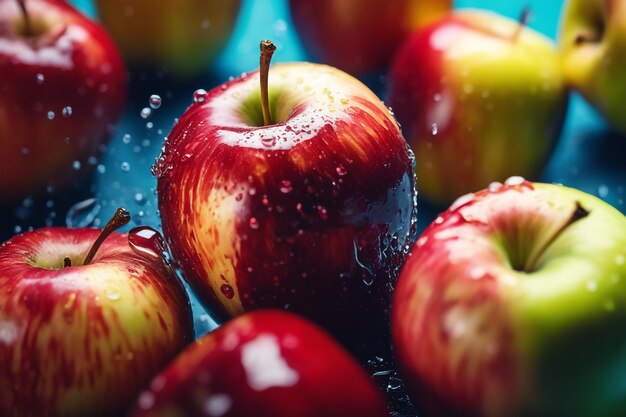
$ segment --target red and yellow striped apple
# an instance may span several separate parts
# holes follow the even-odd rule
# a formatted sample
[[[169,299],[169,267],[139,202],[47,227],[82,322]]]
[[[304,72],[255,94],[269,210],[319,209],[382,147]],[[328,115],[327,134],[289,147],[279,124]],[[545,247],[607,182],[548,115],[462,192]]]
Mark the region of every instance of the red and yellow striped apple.
[[[480,188],[493,181],[500,181],[512,175],[522,175],[533,179],[539,175],[561,131],[568,100],[559,54],[551,41],[520,23],[486,11],[459,11],[413,34],[396,55],[389,78],[390,84],[389,101],[416,156],[416,172],[420,182],[420,195],[435,204],[447,205],[459,196]]]
[[[141,393],[130,416],[135,417],[195,416],[245,417],[251,416],[262,417],[342,417],[346,416],[377,417],[388,416],[381,394],[357,362],[322,330],[298,316],[277,310],[251,312],[233,320],[200,339],[172,362],[166,369],[153,379],[149,389]]]
[[[562,186],[525,182],[518,177],[509,179],[505,185],[494,183],[486,190],[462,197],[428,227],[415,244],[399,278],[392,309],[392,329],[395,353],[415,403],[427,416],[526,417],[553,416],[590,417],[618,417],[626,414],[626,387],[622,382],[626,354],[626,298],[626,217],[605,202],[583,192]]]
[[[27,195],[45,191],[47,186],[59,188],[75,180],[74,160],[86,167],[88,157],[99,154],[98,147],[108,139],[112,123],[116,122],[122,112],[126,97],[126,74],[122,60],[113,43],[101,27],[85,17],[64,1],[54,0],[8,0],[0,2],[0,201],[19,199]]]
[[[128,235],[113,232],[103,243],[98,229],[45,228],[13,237],[0,247],[0,415],[16,417],[86,417],[120,415],[155,374],[193,339],[193,324],[188,298],[181,283],[162,258],[163,243],[155,229],[143,227],[131,230]],[[119,211],[115,221],[105,228],[109,232],[121,223],[126,213]]]

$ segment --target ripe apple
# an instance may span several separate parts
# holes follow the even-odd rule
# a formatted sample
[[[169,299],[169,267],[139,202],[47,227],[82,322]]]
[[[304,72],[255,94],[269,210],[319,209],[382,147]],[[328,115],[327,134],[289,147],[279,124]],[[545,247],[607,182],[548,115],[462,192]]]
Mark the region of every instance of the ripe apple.
[[[98,147],[108,139],[111,127],[121,114],[126,99],[126,73],[120,56],[105,31],[63,1],[47,0],[7,0],[0,3],[0,201],[18,199],[30,194],[45,191],[46,186],[61,187],[75,180],[76,172],[73,168],[79,164],[86,168],[88,157],[98,154]]]
[[[562,186],[527,182],[515,176],[503,184],[493,183],[488,189],[462,197],[428,227],[417,241],[400,275],[392,306],[392,329],[395,353],[414,401],[429,416],[533,417],[537,416],[614,417],[626,415],[626,387],[622,382],[626,354],[626,299],[626,217],[605,202],[580,191]]]
[[[626,2],[619,0],[608,1],[598,0],[570,0],[566,5],[563,12],[561,32],[559,43],[564,59],[563,67],[567,81],[604,115],[611,124],[622,133],[626,135],[626,109],[623,104],[626,93],[626,24],[624,20],[626,13]]]
[[[295,315],[277,310],[255,311],[239,317],[200,339],[181,354],[163,371],[153,379],[149,389],[140,395],[134,408],[130,413],[131,417],[184,416],[261,417],[298,417],[338,416],[384,417],[388,415],[382,396],[368,376],[355,360],[324,332],[309,322]]]
[[[395,52],[407,36],[414,30],[425,25],[446,14],[452,8],[452,0],[289,0],[291,15],[298,33],[303,44],[315,60],[328,64],[357,75],[364,75],[374,71],[387,69]]]
[[[384,318],[377,306],[390,306],[390,291],[413,237],[415,187],[410,152],[395,120],[388,110],[370,90],[354,78],[329,66],[305,63],[275,65],[269,75],[269,88],[259,88],[261,78],[267,80],[267,68],[248,74],[206,92],[196,92],[195,101],[175,125],[154,168],[158,181],[158,198],[164,233],[187,281],[205,305],[223,319],[262,307],[286,308],[301,313],[334,330],[340,325],[358,334],[372,324],[366,320],[371,314],[379,321]],[[269,106],[261,97],[269,96]]]
[[[196,75],[208,68],[229,39],[235,24],[240,7],[241,0],[187,0],[183,1],[173,0],[160,0],[157,6],[153,0],[96,0],[97,11],[103,23],[117,42],[128,64],[134,67],[163,68],[168,74],[181,78]]]
[[[120,210],[99,237],[98,229],[45,228],[13,237],[0,247],[0,415],[13,417],[102,416],[120,415],[153,376],[193,339],[193,323],[188,299],[183,286],[162,258],[162,241],[156,231],[147,227],[133,228],[128,235],[117,233],[106,235],[129,219],[128,213]]]
[[[389,101],[416,156],[416,172],[420,182],[420,194],[432,203],[444,205],[461,195],[512,175],[523,175],[534,179],[540,172],[560,134],[569,96],[562,75],[560,56],[550,40],[525,26],[524,20],[517,22],[486,11],[461,11],[453,14],[413,34],[396,55],[390,74]]]

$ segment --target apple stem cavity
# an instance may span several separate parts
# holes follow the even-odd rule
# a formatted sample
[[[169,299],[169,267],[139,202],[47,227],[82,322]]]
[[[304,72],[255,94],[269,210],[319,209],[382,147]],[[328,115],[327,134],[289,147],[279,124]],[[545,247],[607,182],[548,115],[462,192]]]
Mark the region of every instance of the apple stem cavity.
[[[536,251],[533,255],[529,257],[523,269],[523,272],[529,273],[534,271],[537,263],[543,254],[556,239],[569,227],[576,222],[588,216],[591,213],[583,207],[580,202],[576,201],[576,207],[567,221],[556,230],[553,234],[540,248],[540,250]]]
[[[69,257],[65,257],[64,260],[64,268],[70,267],[72,266],[71,262],[71,258]]]
[[[26,0],[16,0],[20,8],[24,21],[24,34],[28,37],[34,36],[34,32],[31,23],[29,14],[26,5]]]
[[[527,27],[529,21],[531,16],[531,8],[528,3],[522,10],[519,17],[518,22],[519,23],[515,31],[512,36],[511,41],[516,42],[520,35],[523,29]]]
[[[268,82],[269,69],[272,57],[277,48],[270,40],[264,40],[260,42],[260,87],[263,122],[265,126],[272,124],[272,121],[269,103]]]
[[[127,224],[130,220],[130,213],[126,209],[122,208],[118,208],[113,216],[109,221],[101,232],[97,239],[92,246],[87,255],[82,265],[87,265],[91,262],[101,245],[110,234],[122,226]]]

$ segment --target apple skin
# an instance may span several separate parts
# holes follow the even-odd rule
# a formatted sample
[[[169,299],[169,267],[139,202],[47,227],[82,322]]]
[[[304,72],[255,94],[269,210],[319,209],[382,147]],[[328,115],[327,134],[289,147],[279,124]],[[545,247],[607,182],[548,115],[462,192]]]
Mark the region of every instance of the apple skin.
[[[525,182],[517,178],[510,179],[503,185],[494,183],[488,189],[461,198],[426,229],[413,247],[399,278],[392,307],[392,331],[395,354],[414,402],[428,416],[532,417],[536,416],[617,417],[626,414],[626,389],[620,383],[626,358],[626,335],[620,331],[626,324],[626,218],[610,205],[588,194],[562,186]],[[588,216],[570,225],[545,250],[531,272],[522,272],[523,266],[571,216],[577,201],[590,212]]]
[[[174,127],[154,168],[158,181],[158,198],[164,233],[187,281],[204,304],[220,318],[225,319],[262,307],[284,308],[303,314],[346,338],[347,333],[336,331],[339,327],[358,334],[378,321],[384,322],[383,310],[389,308],[391,290],[415,233],[415,188],[410,151],[391,113],[370,90],[348,74],[324,65],[304,63],[274,65],[269,74],[269,95],[275,124],[262,127],[258,72],[243,76],[214,89],[187,110]]]
[[[413,34],[397,53],[390,72],[388,100],[416,156],[416,174],[420,181],[420,195],[432,203],[443,206],[450,204],[456,197],[480,188],[493,181],[500,181],[513,175],[521,175],[532,179],[539,175],[561,131],[568,101],[568,92],[563,78],[559,54],[550,40],[528,28],[520,28],[519,23],[489,12],[469,10],[457,12]],[[519,28],[517,40],[512,39]]]
[[[422,27],[443,16],[452,9],[452,0],[290,0],[289,4],[294,25],[303,44],[314,59],[320,62],[334,66],[356,75],[364,75],[379,70],[386,70],[392,59],[394,53],[409,34],[418,27]]]
[[[174,273],[157,257],[153,258],[132,249],[127,234],[114,233],[106,239],[90,265],[82,265],[83,258],[101,231],[94,229],[45,228],[14,237],[0,246],[0,393],[0,415],[13,417],[98,416],[120,415],[155,374],[193,340],[194,334],[190,305],[184,288]],[[75,266],[63,268],[63,259],[67,255]]]
[[[580,92],[594,106],[600,111],[613,126],[623,134],[626,134],[626,110],[623,104],[623,99],[626,95],[626,21],[626,2],[619,0],[587,0],[583,1],[569,0],[563,9],[559,43],[563,56],[563,66],[566,79],[571,86]]]
[[[130,417],[204,416],[241,417],[247,416],[270,417],[290,417],[347,416],[380,417],[388,416],[383,398],[373,382],[356,361],[327,334],[315,325],[293,314],[275,310],[260,310],[236,318],[196,342],[175,359],[166,369],[153,379],[149,389],[141,393]]]
[[[126,97],[126,71],[117,49],[104,30],[63,1],[45,0],[29,0],[26,4],[32,25],[44,34],[30,41],[20,33],[23,21],[17,1],[4,1],[0,3],[0,124],[0,201],[17,200],[27,195],[44,192],[47,186],[57,189],[69,185],[78,174],[73,168],[73,161],[80,161],[83,172],[88,169],[87,158],[100,154],[99,147],[109,138],[112,124],[116,122],[124,108]],[[54,112],[54,118],[49,120],[48,112]]]
[[[116,41],[128,64],[134,68],[159,68],[176,77],[183,78],[196,75],[207,69],[228,41],[235,25],[242,0],[187,0],[183,1],[173,0],[160,0],[157,8],[152,0],[96,0],[95,3],[100,19]]]

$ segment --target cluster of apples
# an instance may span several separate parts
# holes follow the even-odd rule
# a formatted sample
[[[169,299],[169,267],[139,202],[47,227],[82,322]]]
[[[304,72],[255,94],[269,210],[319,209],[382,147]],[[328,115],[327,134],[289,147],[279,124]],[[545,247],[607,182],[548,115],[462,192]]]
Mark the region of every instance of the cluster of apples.
[[[605,77],[618,77],[626,47],[621,41],[626,0],[571,2],[567,8],[561,53],[545,38],[519,23],[484,12],[450,12],[450,1],[367,1],[291,0],[295,25],[312,56],[358,76],[390,66],[389,100],[405,132],[377,96],[353,76],[326,64],[296,63],[269,65],[275,46],[261,41],[260,69],[194,95],[193,103],[174,125],[154,166],[164,235],[145,225],[121,234],[114,230],[129,223],[129,213],[120,208],[103,230],[47,228],[15,236],[0,246],[0,415],[5,416],[312,416],[387,416],[385,400],[362,367],[335,338],[351,350],[382,336],[391,322],[394,354],[420,416],[512,417],[527,416],[617,417],[626,414],[626,390],[620,376],[626,359],[626,253],[626,217],[597,198],[563,186],[527,182],[519,174],[536,177],[561,129],[570,85],[578,87],[620,129],[620,87],[602,83]],[[69,182],[68,166],[97,154],[123,108],[127,86],[123,58],[105,31],[61,0],[0,0],[0,201]],[[205,68],[228,38],[241,3],[237,0],[202,2],[203,13],[189,1],[163,13],[149,0],[98,0],[101,17],[131,67],[163,68],[182,79]],[[226,324],[195,342],[189,299],[167,255],[168,245],[184,278],[205,306]],[[453,204],[417,238],[416,174],[425,199],[437,204]],[[328,25],[345,30],[345,36],[329,36]],[[587,14],[594,16],[589,26],[576,21]],[[366,29],[381,22],[381,33]],[[153,37],[153,24],[165,37]]]

